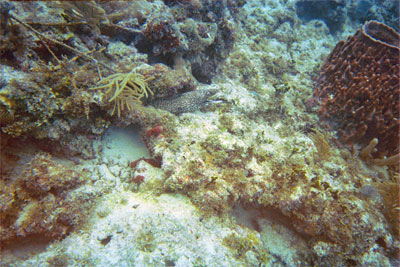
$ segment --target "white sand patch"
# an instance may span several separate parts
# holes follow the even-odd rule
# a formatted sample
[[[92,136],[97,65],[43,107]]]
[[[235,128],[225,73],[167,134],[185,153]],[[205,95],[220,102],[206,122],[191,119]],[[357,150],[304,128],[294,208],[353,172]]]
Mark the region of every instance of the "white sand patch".
[[[137,126],[132,126],[125,128],[119,128],[112,125],[106,132],[103,138],[102,143],[104,146],[103,152],[105,157],[110,158],[114,158],[118,159],[123,158],[128,160],[133,161],[142,157],[149,157],[149,153],[144,143],[142,142],[140,134],[140,128]]]

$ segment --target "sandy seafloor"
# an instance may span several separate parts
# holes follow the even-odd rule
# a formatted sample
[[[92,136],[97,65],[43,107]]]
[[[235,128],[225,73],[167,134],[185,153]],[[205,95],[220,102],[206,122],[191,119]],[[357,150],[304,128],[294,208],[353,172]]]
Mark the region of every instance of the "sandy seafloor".
[[[292,221],[275,210],[292,199],[300,199],[306,187],[300,185],[288,195],[278,195],[276,185],[281,182],[272,176],[277,165],[290,162],[304,165],[305,178],[310,180],[316,177],[337,191],[356,192],[355,181],[365,184],[375,181],[373,177],[389,180],[386,167],[368,166],[354,154],[350,156],[330,142],[331,150],[328,157],[320,156],[312,139],[303,131],[307,124],[318,128],[318,113],[306,111],[304,102],[312,96],[313,81],[323,61],[338,41],[354,33],[362,25],[346,22],[342,31],[332,35],[324,23],[317,20],[304,23],[295,18],[281,24],[278,28],[265,30],[265,24],[273,25],[293,14],[293,1],[270,0],[263,6],[257,1],[249,1],[239,10],[243,20],[236,26],[234,47],[221,67],[221,73],[216,76],[210,85],[199,85],[200,89],[216,89],[215,102],[229,103],[228,113],[217,105],[214,109],[181,114],[175,118],[174,149],[167,146],[160,137],[154,146],[155,154],[163,156],[162,168],[157,168],[142,160],[135,169],[129,167],[130,162],[143,157],[149,157],[149,152],[140,139],[140,127],[134,124],[124,129],[112,124],[94,143],[95,158],[88,160],[80,160],[76,168],[90,173],[87,183],[74,190],[93,196],[93,205],[86,223],[59,241],[45,242],[34,241],[4,249],[1,255],[1,266],[229,266],[311,266],[315,254],[324,259],[324,241],[313,242],[291,226]],[[235,195],[226,174],[204,157],[205,143],[213,151],[254,151],[258,155],[263,154],[268,160],[262,161],[226,154],[226,160],[246,160],[245,166],[254,172],[245,193]],[[372,220],[366,211],[362,218],[374,225],[388,246],[384,249],[373,245],[357,258],[361,266],[396,266],[395,257],[386,251],[398,248],[398,241],[390,234],[389,227],[381,215]],[[171,190],[171,185],[183,184],[191,188],[189,162],[195,162],[203,175],[219,181],[214,191],[196,193],[186,188]],[[262,199],[276,208],[265,208],[260,214],[259,206],[244,205],[239,198],[255,195],[262,187],[264,191],[272,190],[270,202],[268,193],[259,193],[262,207]],[[213,214],[203,208],[210,203],[216,207],[223,206],[222,213]],[[132,184],[132,177],[142,175],[146,178],[139,186]],[[237,244],[230,244],[234,235]],[[333,131],[326,134],[332,137],[336,135]],[[335,176],[338,170],[342,171],[340,177]],[[234,200],[228,198],[230,191]]]

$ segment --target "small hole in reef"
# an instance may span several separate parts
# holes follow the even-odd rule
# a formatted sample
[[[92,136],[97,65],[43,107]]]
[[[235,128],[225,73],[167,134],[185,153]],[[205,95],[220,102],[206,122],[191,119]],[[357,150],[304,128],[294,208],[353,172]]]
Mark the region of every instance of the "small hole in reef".
[[[357,262],[355,260],[349,259],[345,262],[347,262],[346,266],[357,266]]]
[[[106,245],[111,241],[112,235],[108,235],[106,238],[99,240],[102,245],[105,246]]]
[[[387,247],[386,243],[382,237],[380,237],[376,240],[376,244],[377,244],[381,247],[387,249]]]

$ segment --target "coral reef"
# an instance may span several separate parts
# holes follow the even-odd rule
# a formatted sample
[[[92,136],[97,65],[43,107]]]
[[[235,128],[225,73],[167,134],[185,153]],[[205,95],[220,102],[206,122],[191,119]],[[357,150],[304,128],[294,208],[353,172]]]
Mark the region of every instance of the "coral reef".
[[[378,199],[363,199],[358,192],[362,186],[380,179],[368,171],[360,171],[362,164],[356,155],[342,156],[348,153],[344,148],[338,149],[335,142],[329,143],[330,136],[323,130],[305,136],[308,123],[317,123],[304,114],[305,107],[295,100],[311,93],[311,83],[303,84],[318,72],[316,66],[322,63],[323,56],[316,58],[314,64],[306,65],[296,53],[291,56],[292,62],[285,65],[285,74],[271,68],[273,60],[280,63],[277,53],[283,60],[287,56],[284,51],[289,47],[295,51],[299,49],[311,57],[310,49],[318,48],[321,54],[327,53],[329,46],[325,41],[304,43],[310,27],[305,29],[295,20],[274,28],[274,20],[265,14],[261,14],[268,22],[263,31],[252,27],[252,15],[241,19],[248,32],[254,33],[248,40],[244,37],[240,41],[241,45],[233,50],[224,67],[224,75],[217,87],[219,91],[214,97],[222,102],[217,104],[215,112],[211,110],[205,114],[184,114],[179,117],[174,131],[164,138],[154,139],[149,144],[154,155],[162,159],[161,169],[165,172],[165,190],[186,194],[194,203],[208,214],[225,214],[239,204],[255,207],[259,211],[258,218],[271,209],[282,216],[284,221],[307,242],[313,264],[337,266],[351,264],[387,264],[397,245],[382,210],[383,203]],[[273,13],[267,8],[263,9],[254,4],[245,6],[247,14]],[[320,30],[321,35],[328,36],[328,31],[316,22],[312,27]],[[284,25],[294,25],[297,35]],[[376,255],[374,251],[377,247],[383,254]],[[290,35],[291,45],[284,45]],[[297,73],[306,73],[308,79]],[[260,41],[269,39],[264,44]],[[286,15],[280,14],[281,19]]]
[[[180,43],[179,39],[172,26],[172,22],[164,21],[158,21],[152,20],[154,21],[149,22],[146,27],[143,33],[147,41],[154,44],[152,51],[156,57],[161,54],[165,55],[168,53],[176,53],[178,47],[179,47]]]
[[[72,168],[55,162],[48,154],[37,154],[27,165],[15,182],[3,180],[4,178],[0,180],[1,186],[1,190],[0,194],[1,202],[0,212],[1,222],[0,228],[1,236],[0,242],[2,247],[11,244],[22,241],[31,237],[37,237],[46,238],[50,240],[63,238],[75,228],[83,223],[88,210],[89,204],[79,203],[79,200],[83,200],[84,194],[76,194],[73,198],[69,193],[83,183],[83,179],[84,173],[80,173]]]
[[[1,65],[0,90],[1,159],[0,200],[2,250],[0,256],[0,265],[25,266],[352,266],[398,266],[398,246],[397,166],[378,166],[382,163],[394,163],[400,154],[383,156],[375,151],[385,140],[378,136],[365,138],[365,147],[359,155],[357,147],[350,150],[336,139],[336,132],[323,126],[313,108],[321,100],[335,94],[330,92],[307,101],[313,93],[313,80],[336,43],[360,27],[349,19],[340,20],[349,4],[339,0],[317,3],[334,6],[328,17],[337,20],[340,32],[316,19],[303,23],[295,8],[306,1],[288,0],[220,0],[91,1],[79,3],[19,2],[1,6],[0,13],[8,16],[9,21],[0,20],[5,32],[0,38]],[[376,2],[371,6],[364,0],[355,12],[363,19],[383,5],[384,0]],[[364,27],[369,36],[382,41],[392,37],[380,33],[378,23]],[[383,60],[375,70],[381,77],[369,77],[379,81],[390,67]],[[333,81],[351,77],[345,68]],[[40,247],[37,251],[24,247],[25,243]],[[367,57],[374,60],[382,56],[379,52]],[[40,236],[44,237],[44,246],[38,246]],[[363,36],[373,44],[379,41]],[[358,47],[352,47],[358,57]],[[383,44],[386,55],[389,48]],[[359,55],[363,65],[366,59]]]
[[[75,81],[70,72],[65,69],[61,69],[53,71],[47,66],[40,64],[31,72],[25,73],[4,65],[0,68],[4,75],[1,79],[3,86],[0,93],[1,97],[0,109],[1,113],[0,120],[2,135],[6,135],[12,138],[29,139],[38,145],[44,145],[42,148],[47,151],[51,147],[47,144],[52,144],[54,151],[64,151],[66,155],[80,155],[87,159],[94,156],[90,153],[80,153],[82,147],[91,147],[90,140],[84,136],[97,133],[102,133],[107,123],[100,117],[92,123],[87,123],[87,119],[85,108],[89,106],[90,96],[85,92],[77,90],[71,94],[71,87],[74,88]],[[82,134],[80,148],[74,148],[74,145],[69,141],[73,140],[76,133]],[[77,70],[72,64],[70,71]],[[41,76],[36,74],[41,72]],[[77,71],[78,75],[82,72]]]
[[[14,137],[32,135],[40,139],[47,138],[58,140],[57,136],[63,136],[63,132],[52,122],[63,120],[68,132],[73,133],[76,125],[87,134],[103,132],[95,125],[86,123],[84,116],[88,119],[91,113],[96,115],[99,110],[110,108],[96,93],[86,92],[86,89],[92,87],[104,68],[108,75],[128,72],[138,67],[144,71],[137,72],[152,80],[149,86],[155,94],[155,98],[169,97],[195,89],[193,72],[202,80],[209,80],[214,75],[219,61],[226,57],[231,43],[231,30],[228,25],[233,18],[228,11],[235,13],[235,3],[223,3],[219,4],[207,3],[196,5],[202,10],[194,12],[192,3],[171,3],[140,1],[132,5],[124,3],[113,4],[90,1],[85,3],[11,4],[2,3],[2,12],[7,19],[2,20],[4,27],[0,49],[3,67],[9,66],[20,72],[18,76],[14,74],[3,81],[1,115],[3,132]],[[173,71],[163,64],[157,64],[153,67],[143,67],[143,63],[154,63],[158,61],[175,67]],[[180,37],[174,43],[179,42],[173,47],[165,47],[172,42],[168,36]],[[42,11],[34,19],[29,13],[36,8]],[[147,47],[162,47],[160,52],[146,51]],[[115,101],[117,106],[111,106],[111,113],[120,111],[117,104],[121,101]],[[130,19],[138,19],[138,24],[125,23]],[[26,103],[28,98],[30,102],[34,101],[35,109]],[[13,109],[3,103],[17,103]],[[61,113],[66,114],[67,118],[59,118]],[[181,20],[184,13],[190,18]],[[46,136],[45,132],[53,132],[52,136]],[[110,38],[121,42],[110,42]],[[6,73],[15,72],[9,68]],[[57,11],[62,11],[61,17]],[[45,73],[39,76],[35,73]],[[32,95],[32,90],[38,94]]]
[[[209,214],[224,214],[240,202],[264,210],[273,208],[277,212],[281,213],[297,232],[309,241],[309,245],[314,254],[314,261],[320,264],[328,264],[338,260],[337,255],[341,255],[341,262],[361,262],[363,255],[372,250],[378,240],[384,240],[384,247],[392,246],[391,236],[385,230],[385,219],[377,207],[379,203],[370,203],[361,199],[347,188],[351,184],[364,183],[364,178],[352,175],[352,170],[334,156],[337,152],[332,152],[330,159],[325,158],[326,164],[318,160],[313,164],[313,153],[303,145],[294,145],[293,140],[302,140],[305,136],[283,137],[285,130],[281,129],[281,136],[285,141],[281,142],[273,138],[273,130],[268,127],[261,127],[236,116],[224,114],[224,118],[219,121],[212,117],[199,120],[194,117],[190,117],[192,131],[186,134],[188,125],[181,121],[176,137],[168,137],[180,142],[170,144],[166,147],[163,139],[158,139],[154,144],[155,155],[162,156],[162,169],[166,174],[165,185],[169,191],[180,192],[188,195],[194,203]],[[191,145],[180,146],[181,141]],[[194,131],[199,128],[203,129],[201,133]],[[285,149],[275,150],[281,146]],[[291,145],[287,148],[283,143]],[[257,136],[255,142],[253,134]],[[250,130],[257,128],[256,132]]]
[[[366,23],[355,35],[349,37],[347,41],[340,41],[325,62],[313,94],[320,99],[320,107],[318,113],[321,119],[335,123],[342,141],[347,144],[358,143],[366,145],[374,138],[378,138],[377,153],[381,155],[391,155],[399,153],[399,138],[398,134],[400,129],[399,114],[399,100],[397,92],[400,79],[399,74],[399,34],[384,24],[374,21]]]
[[[361,199],[357,194],[357,184],[366,184],[363,176],[354,174],[353,168],[337,157],[338,152],[330,148],[330,157],[321,156],[315,157],[312,148],[313,141],[302,135],[292,136],[282,126],[278,139],[273,129],[280,124],[276,121],[273,126],[261,126],[253,122],[261,119],[247,120],[231,111],[218,118],[211,116],[207,119],[187,115],[179,124],[177,135],[167,137],[173,140],[180,140],[165,146],[166,139],[157,139],[154,143],[154,154],[162,157],[162,170],[166,173],[165,187],[170,191],[183,193],[189,196],[193,202],[208,214],[224,214],[240,203],[255,207],[260,211],[260,218],[263,210],[274,209],[274,213],[280,213],[291,226],[309,242],[309,247],[313,252],[314,261],[320,265],[332,264],[336,261],[345,264],[352,262],[363,262],[364,256],[371,252],[378,242],[383,247],[393,247],[392,237],[386,230],[386,220],[380,211],[380,201],[371,202]],[[323,139],[324,147],[317,149],[326,154],[326,142],[321,133],[313,139]],[[249,112],[262,113],[257,109]],[[191,121],[189,126],[184,121]],[[194,130],[202,128],[201,132]],[[181,146],[182,141],[187,145]]]
[[[155,13],[151,16],[147,17],[147,23],[142,28],[142,35],[137,38],[135,45],[140,52],[148,54],[150,63],[156,63],[160,62],[173,67],[176,58],[184,58],[186,62],[190,64],[191,73],[199,82],[206,83],[210,83],[217,70],[220,63],[227,55],[232,47],[233,35],[233,23],[236,12],[236,1],[165,1],[166,7],[161,9],[160,14]]]
[[[153,67],[146,64],[147,58],[138,52],[132,43],[129,47],[123,43],[110,43],[108,38],[116,38],[123,34],[135,34],[135,30],[142,31],[131,25],[116,25],[119,21],[116,15],[125,7],[111,9],[107,4],[101,5],[93,1],[82,3],[11,3],[2,1],[1,11],[5,19],[1,21],[4,33],[0,38],[1,69],[0,120],[2,135],[8,135],[14,138],[34,138],[37,144],[52,143],[42,149],[51,152],[61,152],[68,156],[81,156],[85,158],[93,157],[91,142],[94,136],[102,134],[113,119],[105,115],[107,111],[118,113],[120,119],[132,109],[132,94],[126,95],[126,90],[118,91],[115,99],[111,96],[102,97],[100,90],[86,90],[93,87],[103,71],[113,79],[119,73],[131,72],[139,66],[140,70],[135,77],[145,76],[146,81],[152,80],[145,92],[155,92],[155,98],[170,96],[195,89],[194,78],[184,65],[174,70],[162,64],[157,64]],[[157,14],[156,4],[149,4],[147,10],[152,12],[149,17]],[[34,18],[30,15],[32,10],[40,10]],[[73,140],[76,133],[81,136],[80,140]],[[143,89],[143,82],[136,88]],[[102,80],[112,82],[110,77]],[[113,101],[115,105],[110,105],[108,101]],[[123,13],[120,18],[127,19]],[[136,95],[134,101],[140,98]],[[64,15],[60,16],[59,10]],[[138,15],[137,11],[132,16]]]

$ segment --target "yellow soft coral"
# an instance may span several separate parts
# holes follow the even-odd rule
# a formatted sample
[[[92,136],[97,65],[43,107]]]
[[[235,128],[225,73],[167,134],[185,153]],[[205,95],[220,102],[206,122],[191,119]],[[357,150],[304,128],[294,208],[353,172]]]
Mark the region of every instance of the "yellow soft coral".
[[[89,89],[93,90],[104,89],[105,91],[105,95],[109,102],[114,102],[114,106],[112,112],[112,116],[117,109],[118,118],[121,114],[121,110],[128,108],[128,110],[133,110],[134,103],[142,103],[141,99],[144,97],[148,97],[149,93],[153,95],[153,93],[147,84],[147,80],[141,75],[133,71],[129,73],[118,73],[114,74],[102,79],[98,82],[98,86]]]

